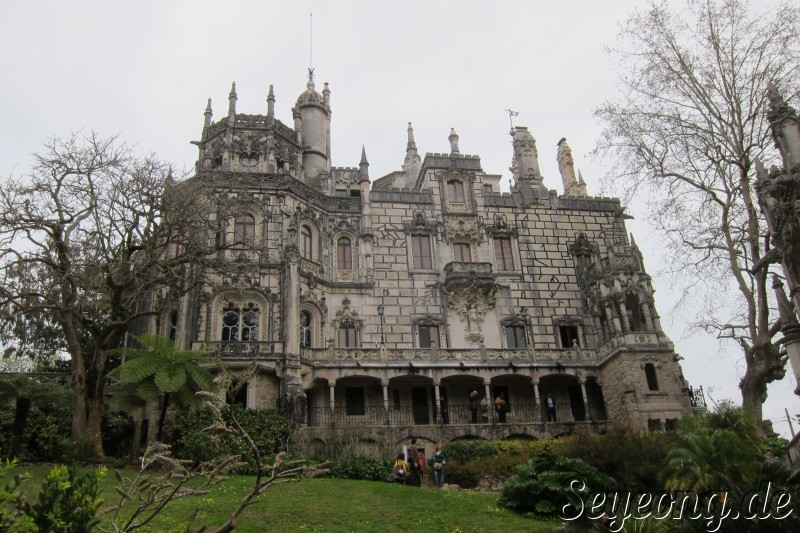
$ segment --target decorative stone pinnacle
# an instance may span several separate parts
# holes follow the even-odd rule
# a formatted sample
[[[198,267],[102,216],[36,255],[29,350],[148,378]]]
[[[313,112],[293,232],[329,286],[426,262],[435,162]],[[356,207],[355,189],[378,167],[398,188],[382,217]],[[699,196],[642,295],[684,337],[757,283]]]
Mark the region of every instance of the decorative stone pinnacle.
[[[451,146],[451,154],[460,154],[458,142],[459,141],[459,137],[454,128],[451,128],[450,134],[448,138],[450,142]]]

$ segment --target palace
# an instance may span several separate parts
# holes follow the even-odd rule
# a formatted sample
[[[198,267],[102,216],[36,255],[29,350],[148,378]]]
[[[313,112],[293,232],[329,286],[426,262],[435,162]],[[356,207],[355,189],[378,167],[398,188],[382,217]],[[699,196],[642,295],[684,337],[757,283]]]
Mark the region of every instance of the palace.
[[[624,211],[618,199],[591,197],[581,176],[576,177],[570,148],[563,138],[556,153],[564,194],[543,187],[535,139],[526,127],[514,127],[511,193],[500,191],[501,175],[484,172],[479,156],[460,153],[458,133],[449,131],[450,152],[419,154],[410,122],[402,169],[372,180],[364,151],[358,167],[332,167],[330,134],[331,92],[326,82],[320,94],[310,73],[306,90],[295,101],[291,128],[274,117],[275,96],[270,86],[266,115],[237,113],[235,83],[230,92],[227,116],[215,122],[208,101],[194,180],[204,185],[221,207],[208,214],[225,228],[216,238],[230,245],[219,257],[216,273],[192,273],[195,283],[182,299],[152,298],[158,312],[149,329],[174,338],[181,347],[217,352],[234,374],[255,363],[258,368],[235,399],[250,408],[279,408],[291,416],[300,431],[322,438],[331,427],[346,428],[367,437],[378,434],[400,439],[411,433],[431,438],[550,438],[584,425],[593,427],[616,421],[644,429],[663,429],[693,407],[692,391],[684,379],[672,344],[662,330],[641,253],[626,231]],[[504,408],[495,409],[495,399],[504,398]]]

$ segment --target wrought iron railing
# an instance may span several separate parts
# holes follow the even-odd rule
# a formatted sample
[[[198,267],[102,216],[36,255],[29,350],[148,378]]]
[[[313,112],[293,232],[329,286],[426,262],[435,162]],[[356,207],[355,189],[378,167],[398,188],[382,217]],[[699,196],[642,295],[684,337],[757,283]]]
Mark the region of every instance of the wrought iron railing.
[[[548,422],[563,423],[573,423],[587,420],[583,406],[573,410],[573,406],[566,404],[555,405],[555,417],[549,417],[545,407],[538,408],[534,403],[507,404],[507,410],[502,414],[492,405],[487,413],[483,413],[478,409],[473,420],[473,413],[468,404],[456,405],[443,405],[439,414],[433,406],[390,405],[388,410],[382,406],[337,406],[332,410],[328,407],[309,408],[308,426],[397,426],[467,424],[473,423],[482,424],[519,424]],[[606,421],[603,407],[589,405],[590,421],[599,422]]]

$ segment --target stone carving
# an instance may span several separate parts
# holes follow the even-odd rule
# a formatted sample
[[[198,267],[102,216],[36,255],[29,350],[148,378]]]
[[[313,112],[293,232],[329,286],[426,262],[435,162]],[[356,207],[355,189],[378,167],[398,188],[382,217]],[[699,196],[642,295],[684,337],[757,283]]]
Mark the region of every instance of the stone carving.
[[[448,217],[445,230],[445,237],[448,242],[454,239],[468,239],[476,242],[480,242],[480,222],[474,218],[467,218],[457,217],[459,218]]]

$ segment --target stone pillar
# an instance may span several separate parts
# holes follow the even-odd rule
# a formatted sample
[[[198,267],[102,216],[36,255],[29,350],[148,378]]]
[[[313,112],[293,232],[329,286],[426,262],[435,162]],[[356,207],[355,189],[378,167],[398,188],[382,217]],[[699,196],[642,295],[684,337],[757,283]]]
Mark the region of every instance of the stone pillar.
[[[435,411],[439,424],[443,423],[443,418],[441,410],[440,384],[440,383],[438,380],[434,382],[435,406]]]
[[[388,389],[389,381],[382,381],[381,384],[382,384],[383,400],[385,419],[385,424],[389,427],[389,406]]]
[[[627,307],[622,297],[620,296],[618,306],[619,304],[620,321],[622,326],[622,330],[625,334],[631,331],[631,324],[629,319]]]
[[[653,322],[652,316],[650,310],[650,302],[641,302],[641,309],[644,316],[647,331],[657,331]]]
[[[494,409],[494,398],[492,398],[490,390],[490,380],[484,380],[485,393],[489,406],[489,417],[490,423],[494,424],[495,420]]]
[[[613,311],[611,306],[605,305],[604,307],[608,320],[607,320],[609,331],[608,337],[612,337],[617,333],[623,331],[621,325],[620,318],[617,313]]]
[[[541,409],[541,404],[539,386],[539,379],[534,377],[532,381],[534,393],[535,409],[535,413],[537,418],[537,422],[542,422],[543,420]]]
[[[335,387],[336,381],[329,381],[329,402],[331,418],[331,426],[335,426]]]
[[[586,414],[586,420],[591,422],[591,416],[589,408],[588,398],[585,385],[586,383],[586,377],[580,377],[579,380],[584,405]]]

